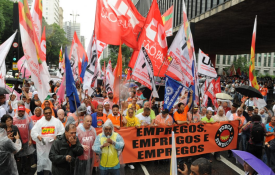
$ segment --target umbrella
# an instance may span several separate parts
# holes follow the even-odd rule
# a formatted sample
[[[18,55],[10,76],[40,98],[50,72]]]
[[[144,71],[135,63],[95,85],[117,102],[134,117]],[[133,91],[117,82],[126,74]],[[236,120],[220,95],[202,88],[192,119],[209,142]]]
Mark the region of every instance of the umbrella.
[[[232,100],[233,98],[229,95],[225,93],[217,93],[216,96],[216,98],[228,100]]]
[[[128,82],[130,83],[126,83],[125,86],[129,88],[135,87],[139,86],[133,82]]]
[[[235,88],[238,93],[239,91],[239,93],[248,97],[253,98],[251,97],[263,98],[263,97],[260,92],[256,89],[250,86],[244,85],[243,86],[237,87]]]
[[[263,161],[257,158],[253,155],[252,154],[245,151],[233,150],[232,151],[234,156],[237,160],[237,161],[243,165],[244,163],[245,162],[253,168],[258,174],[265,175],[275,175],[275,174],[271,169],[271,168],[266,165]]]
[[[0,93],[1,95],[5,94],[9,94],[11,92],[9,90],[3,87],[0,87]]]
[[[23,79],[11,78],[7,78],[5,79],[6,83],[11,84],[15,84],[17,82],[19,84],[23,84]]]

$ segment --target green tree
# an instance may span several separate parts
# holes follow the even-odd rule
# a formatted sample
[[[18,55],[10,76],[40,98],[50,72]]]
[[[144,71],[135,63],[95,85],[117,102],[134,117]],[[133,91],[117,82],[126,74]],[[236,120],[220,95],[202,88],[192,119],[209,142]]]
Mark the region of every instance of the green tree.
[[[112,68],[114,68],[116,66],[117,62],[118,53],[119,49],[119,46],[111,45],[107,46],[109,47],[110,54],[108,58],[102,59],[100,61],[101,66],[105,65],[104,64],[104,60],[106,65],[106,67],[110,58],[112,63]],[[123,44],[121,48],[122,52],[123,68],[123,72],[128,66],[128,64],[130,60],[133,50],[124,44]]]
[[[47,64],[51,63],[52,64],[58,65],[59,59],[59,52],[62,45],[63,47],[63,48],[69,44],[69,42],[67,38],[65,36],[65,32],[64,30],[60,28],[60,26],[56,24],[48,25],[43,18],[42,24],[43,28],[46,27],[46,56]]]
[[[12,35],[14,31],[13,30],[13,2],[9,0],[0,0],[0,44],[2,43]]]
[[[237,59],[235,59],[237,60],[233,62],[233,64],[237,72],[238,67],[239,69],[240,67],[241,72],[247,73],[248,76],[249,68],[249,62],[248,62],[246,57],[241,56]]]

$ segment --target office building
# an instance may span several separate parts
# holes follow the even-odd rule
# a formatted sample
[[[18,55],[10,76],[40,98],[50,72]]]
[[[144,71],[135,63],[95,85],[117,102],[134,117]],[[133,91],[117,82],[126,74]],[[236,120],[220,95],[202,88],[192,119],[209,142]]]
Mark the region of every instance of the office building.
[[[63,23],[63,28],[66,34],[66,38],[71,42],[73,38],[74,34],[75,30],[79,39],[80,40],[81,40],[80,33],[80,23],[74,23],[70,21],[67,21]]]

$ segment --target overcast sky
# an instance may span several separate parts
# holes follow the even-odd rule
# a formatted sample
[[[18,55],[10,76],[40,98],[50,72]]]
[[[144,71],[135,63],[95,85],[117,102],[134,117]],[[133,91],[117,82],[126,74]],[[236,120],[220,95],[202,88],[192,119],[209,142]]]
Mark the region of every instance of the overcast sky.
[[[79,14],[81,16],[77,16],[76,21],[76,23],[80,23],[81,25],[81,35],[85,37],[85,45],[86,49],[88,45],[93,32],[94,27],[94,23],[96,6],[96,0],[60,0],[60,7],[64,8],[63,9],[63,18],[64,16],[63,22],[68,21],[72,21],[73,23],[73,17],[69,14],[72,14],[74,12],[75,14]]]

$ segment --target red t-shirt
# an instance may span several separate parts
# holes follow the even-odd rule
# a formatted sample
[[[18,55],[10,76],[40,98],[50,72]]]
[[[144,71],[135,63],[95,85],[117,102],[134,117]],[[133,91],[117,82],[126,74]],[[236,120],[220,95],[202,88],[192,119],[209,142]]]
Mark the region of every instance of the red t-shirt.
[[[95,109],[97,109],[98,103],[97,101],[92,100],[91,102],[93,105]]]
[[[31,118],[33,121],[33,125],[35,125],[37,121],[41,119],[43,116],[42,114],[40,117],[35,116],[37,115],[32,115],[34,116],[31,116]],[[32,143],[35,144],[36,144],[36,142],[32,140]]]

